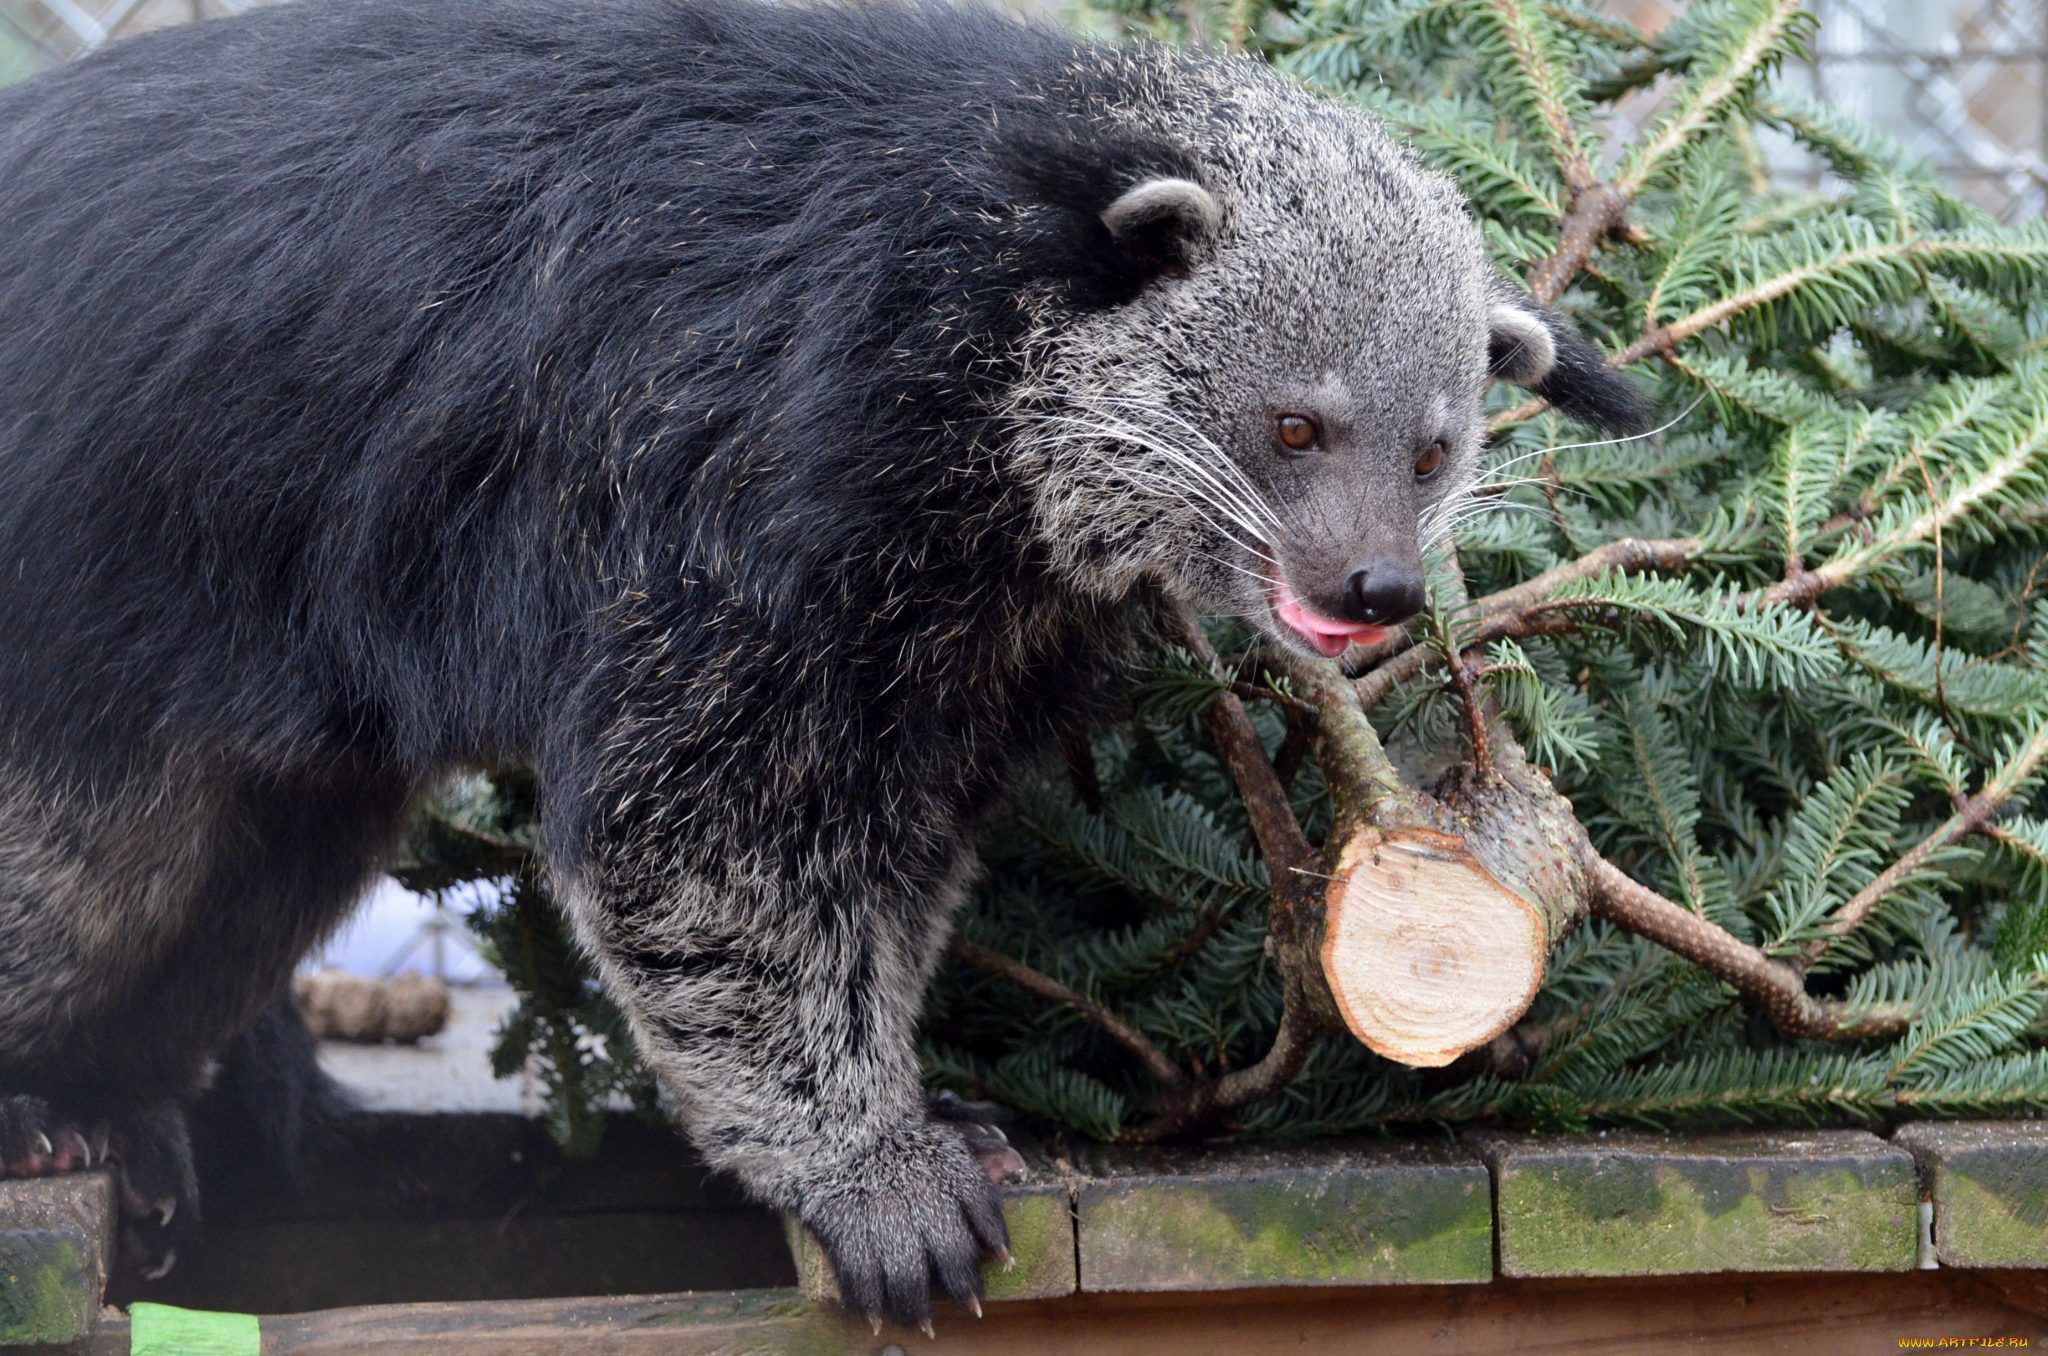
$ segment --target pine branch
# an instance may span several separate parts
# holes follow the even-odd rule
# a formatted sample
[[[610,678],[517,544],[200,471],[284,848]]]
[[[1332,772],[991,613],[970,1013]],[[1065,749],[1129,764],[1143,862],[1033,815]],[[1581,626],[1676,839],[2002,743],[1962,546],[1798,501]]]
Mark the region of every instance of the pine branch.
[[[949,947],[952,954],[972,966],[998,976],[1046,1000],[1073,1009],[1133,1055],[1161,1084],[1171,1088],[1185,1081],[1186,1074],[1145,1035],[1104,1006],[1019,961],[955,935]]]
[[[1829,591],[1844,586],[1971,513],[2007,502],[2015,492],[2032,492],[2037,485],[2048,486],[2048,400],[2042,400],[2014,432],[2012,444],[1971,474],[1948,485],[1937,501],[1915,515],[1841,549],[1832,560],[1812,569],[1794,568],[1777,584],[1731,596],[1733,611],[1760,614],[1774,608],[1805,608]],[[1471,643],[1573,633],[1588,621],[1613,619],[1559,615],[1571,610],[1596,609],[1615,600],[1599,596],[1569,597],[1602,570],[1631,571],[1680,567],[1702,545],[1696,538],[1645,545],[1630,541],[1613,543],[1532,580],[1496,600],[1484,598]],[[1357,680],[1361,699],[1370,710],[1402,683],[1416,679],[1441,659],[1438,654],[1411,645]],[[1669,564],[1659,557],[1682,546],[1685,551]],[[1403,642],[1405,634],[1378,647],[1391,648]]]
[[[1215,1128],[1241,1109],[1269,1099],[1292,1082],[1312,1052],[1323,1024],[1311,1015],[1307,1000],[1290,984],[1274,1041],[1266,1054],[1253,1065],[1209,1079],[1170,1089],[1165,1108],[1152,1120],[1122,1136],[1131,1143],[1155,1143]]]
[[[1706,77],[1683,88],[1650,140],[1631,155],[1613,187],[1625,202],[1632,200],[1659,173],[1666,161],[1720,121],[1745,90],[1798,40],[1802,21],[1811,22],[1803,13],[1804,0],[1769,0],[1750,6],[1749,22],[1736,30],[1718,62],[1698,63],[1712,66]]]
[[[1662,326],[1655,326],[1609,359],[1610,366],[1623,367],[1651,356],[1669,353],[1682,343],[1821,283],[1830,285],[1847,301],[1829,315],[1842,322],[1879,298],[1905,295],[1926,284],[1926,272],[1946,266],[1980,272],[1995,262],[2023,268],[2032,276],[2048,266],[2048,239],[1954,236],[1886,241],[1874,240],[1843,250],[1830,249],[1828,241],[1806,242],[1803,258],[1788,259],[1784,268],[1747,282],[1731,294]]]
[[[1816,101],[1780,89],[1754,103],[1754,114],[1760,122],[1783,131],[1808,148],[1820,154],[1838,174],[1851,178],[1884,172],[1925,176],[1927,167],[1906,151],[1897,141],[1871,124],[1863,123]]]
[[[1806,992],[1801,971],[1771,957],[1637,882],[1602,857],[1591,863],[1592,912],[1672,951],[1722,979],[1765,1014],[1784,1034],[1796,1038],[1859,1038],[1889,1035],[1903,1027],[1903,1017],[1892,1013],[1849,1013],[1840,1006],[1814,999]]]
[[[1834,944],[1854,930],[1906,882],[1914,878],[1928,860],[1942,850],[1970,836],[1991,831],[1996,818],[2010,800],[2048,760],[2048,725],[2042,725],[2021,745],[2016,754],[1992,773],[1977,794],[1960,798],[1954,812],[1937,829],[1920,840],[1842,906],[1822,928],[1823,935],[1811,942],[1794,964],[1802,972],[1820,961]]]
[[[1455,176],[1462,183],[1485,186],[1501,205],[1504,214],[1533,225],[1547,226],[1564,216],[1569,192],[1556,176],[1555,167],[1525,156],[1518,142],[1497,136],[1487,124],[1483,108],[1467,100],[1442,99],[1419,104],[1393,99],[1367,100],[1369,106],[1390,122],[1407,131],[1436,167]]]
[[[1277,774],[1238,696],[1225,690],[1205,709],[1204,719],[1242,793],[1257,838],[1273,879],[1279,883],[1310,864],[1316,854],[1295,818]],[[1160,607],[1188,651],[1213,668],[1217,659],[1205,632],[1193,613],[1177,603],[1161,603]]]
[[[1996,260],[2025,269],[2029,276],[2048,278],[2048,236],[2002,239],[1961,236],[1868,243],[1838,254],[1816,246],[1807,259],[1746,282],[1735,292],[1663,325],[1651,325],[1635,340],[1606,359],[1610,367],[1623,368],[1651,357],[1671,358],[1680,345],[1807,289],[1825,285],[1840,298],[1830,316],[1844,324],[1877,300],[1903,297],[1930,285],[1928,271],[1947,265],[1976,274]],[[1576,204],[1555,252],[1532,272],[1529,285],[1539,300],[1552,301],[1586,263],[1601,239],[1626,219],[1627,199],[1609,190],[1587,201],[1585,213]],[[1491,417],[1488,426],[1492,432],[1528,421],[1550,408],[1546,400],[1531,398]]]
[[[1665,161],[1724,115],[1726,108],[1785,50],[1787,38],[1798,36],[1802,0],[1768,0],[1768,5],[1708,77],[1682,89],[1655,137],[1632,156],[1624,170],[1612,183],[1600,183],[1575,145],[1562,145],[1553,129],[1551,140],[1573,200],[1553,252],[1531,269],[1526,280],[1533,296],[1545,305],[1555,301],[1585,266],[1602,240],[1628,231],[1628,211],[1635,198],[1658,175]],[[1528,402],[1493,426],[1529,417],[1522,409],[1537,402]],[[1522,58],[1525,69],[1533,58]]]
[[[1565,186],[1576,196],[1593,187],[1595,177],[1579,126],[1584,107],[1565,71],[1543,7],[1520,0],[1485,0],[1483,12],[1509,51],[1517,81],[1536,114]]]
[[[1610,572],[1624,574],[1682,570],[1704,546],[1698,538],[1652,539],[1623,538],[1600,546],[1582,556],[1514,586],[1479,599],[1474,606],[1480,618],[1470,643],[1479,644],[1531,634],[1533,609],[1563,589]],[[1365,663],[1379,662],[1356,681],[1359,700],[1364,708],[1370,710],[1400,685],[1421,676],[1438,657],[1416,645],[1404,629],[1365,651]]]
[[[1839,896],[1876,876],[1896,837],[1901,816],[1913,795],[1899,765],[1888,757],[1862,753],[1802,797],[1787,820],[1777,853],[1786,869],[1762,904],[1767,931],[1766,951],[1801,950]],[[1802,971],[1807,966],[1795,959],[1791,963]]]
[[[1690,646],[1707,666],[1745,683],[1791,686],[1834,670],[1838,656],[1806,615],[1794,608],[1752,606],[1749,594],[1728,595],[1698,592],[1682,581],[1613,574],[1567,585],[1544,599],[1518,608],[1483,616],[1474,631],[1473,642],[1575,634],[1589,627],[1620,629],[1638,622],[1661,629],[1674,647]],[[1418,672],[1445,663],[1441,651],[1418,647],[1382,668],[1399,673]],[[1375,681],[1361,695],[1377,700],[1387,687]]]
[[[1594,182],[1575,192],[1570,210],[1561,224],[1558,242],[1552,253],[1532,267],[1524,281],[1535,300],[1546,305],[1554,303],[1589,261],[1603,240],[1626,229],[1629,198],[1610,186]],[[1547,407],[1547,402],[1529,401],[1519,408],[1535,405],[1535,413]],[[1496,428],[1510,421],[1506,415],[1493,422]]]
[[[1649,39],[1634,25],[1624,20],[1587,12],[1565,3],[1547,3],[1542,6],[1544,16],[1559,27],[1574,29],[1608,45],[1632,49],[1645,49],[1651,45]]]

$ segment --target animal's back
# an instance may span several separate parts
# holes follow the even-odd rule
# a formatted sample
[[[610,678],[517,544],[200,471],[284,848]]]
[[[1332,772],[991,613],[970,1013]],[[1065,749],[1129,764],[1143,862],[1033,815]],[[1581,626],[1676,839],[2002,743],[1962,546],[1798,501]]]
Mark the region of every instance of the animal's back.
[[[355,895],[417,788],[452,765],[537,755],[652,579],[669,592],[663,671],[705,677],[656,756],[709,795],[735,758],[788,766],[788,794],[726,808],[732,832],[807,834],[882,785],[935,799],[921,814],[873,822],[869,847],[916,843],[941,875],[1011,757],[1084,708],[1107,639],[1030,620],[1064,594],[1015,551],[1025,512],[966,463],[1023,326],[1013,176],[993,128],[1032,122],[1079,49],[992,15],[928,8],[787,8],[743,3],[309,0],[273,11],[135,40],[0,96],[0,678],[0,1096],[17,1087],[133,1098],[176,1094]],[[817,653],[835,654],[849,681],[795,681]],[[800,744],[806,729],[848,744],[836,759]],[[1032,702],[990,700],[1015,680]]]
[[[859,418],[822,371],[872,371],[866,398],[887,400],[888,345],[983,204],[959,194],[992,106],[1029,100],[1018,86],[1064,59],[1062,44],[999,19],[896,9],[798,11],[731,3],[310,0],[237,21],[151,35],[0,96],[0,454],[0,549],[16,584],[0,594],[0,721],[88,758],[121,719],[156,732],[234,728],[258,761],[375,736],[391,756],[430,764],[450,751],[368,695],[379,688],[451,681],[521,613],[569,616],[586,602],[537,577],[531,561],[611,532],[623,496],[678,519],[753,509],[685,501],[693,458],[764,407],[785,421]],[[535,677],[482,695],[474,724],[520,720],[543,698]],[[716,411],[693,446],[663,416],[677,405]],[[116,683],[83,699],[56,676],[85,666]],[[802,501],[798,481],[808,541],[846,513]],[[272,711],[252,710],[246,693],[296,686]],[[556,517],[536,523],[525,506],[554,499]],[[817,393],[773,386],[803,376]]]

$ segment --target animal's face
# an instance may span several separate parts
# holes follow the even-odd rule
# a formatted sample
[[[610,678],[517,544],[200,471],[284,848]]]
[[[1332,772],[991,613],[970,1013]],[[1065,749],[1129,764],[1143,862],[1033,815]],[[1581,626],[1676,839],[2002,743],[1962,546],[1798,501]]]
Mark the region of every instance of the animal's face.
[[[1033,470],[1045,540],[1083,580],[1117,591],[1146,576],[1206,612],[1243,616],[1289,646],[1331,657],[1378,636],[1424,607],[1423,546],[1474,485],[1481,465],[1483,392],[1493,377],[1543,387],[1563,345],[1586,346],[1493,273],[1459,196],[1353,115],[1298,97],[1288,107],[1289,138],[1234,136],[1227,117],[1194,177],[1156,176],[1127,187],[1101,211],[1111,239],[1159,267],[1136,297],[1088,317],[1050,348],[1038,388],[1023,407],[1041,464]],[[1626,388],[1602,373],[1610,413],[1629,414]],[[1271,109],[1243,113],[1254,125],[1273,126]]]

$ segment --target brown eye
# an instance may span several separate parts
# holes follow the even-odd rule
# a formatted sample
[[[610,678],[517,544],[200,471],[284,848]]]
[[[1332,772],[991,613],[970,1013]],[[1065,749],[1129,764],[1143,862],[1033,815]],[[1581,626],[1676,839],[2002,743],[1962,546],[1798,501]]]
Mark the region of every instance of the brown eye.
[[[1276,424],[1277,436],[1283,447],[1291,451],[1302,452],[1314,448],[1319,438],[1319,428],[1313,419],[1298,414],[1286,414],[1278,417]]]
[[[1417,478],[1427,478],[1439,468],[1446,452],[1445,442],[1441,439],[1437,439],[1428,444],[1417,457],[1414,464],[1414,471]]]

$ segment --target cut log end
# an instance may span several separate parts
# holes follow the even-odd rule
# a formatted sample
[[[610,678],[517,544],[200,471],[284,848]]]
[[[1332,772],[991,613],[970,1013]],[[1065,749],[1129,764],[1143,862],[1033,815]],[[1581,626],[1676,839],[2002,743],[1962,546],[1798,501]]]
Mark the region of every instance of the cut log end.
[[[1327,932],[1321,955],[1322,970],[1349,1030],[1376,1053],[1412,1067],[1439,1067],[1502,1033],[1529,1007],[1541,980],[1547,950],[1545,922],[1538,908],[1485,870],[1458,838],[1426,829],[1406,828],[1387,833],[1366,829],[1347,845],[1326,894]]]

